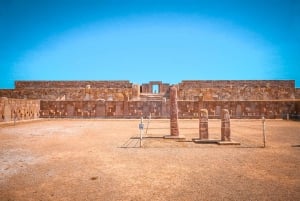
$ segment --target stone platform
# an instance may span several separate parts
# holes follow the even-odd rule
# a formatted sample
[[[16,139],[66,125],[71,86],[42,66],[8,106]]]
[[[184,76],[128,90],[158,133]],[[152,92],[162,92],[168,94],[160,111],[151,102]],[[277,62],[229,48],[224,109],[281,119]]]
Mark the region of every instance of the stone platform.
[[[192,141],[196,143],[209,144],[213,143],[214,144],[220,141],[221,140],[211,139],[205,139],[193,138]]]
[[[167,139],[185,139],[185,136],[183,135],[176,136],[172,135],[166,135],[162,138]]]
[[[204,139],[194,138],[191,140],[195,143],[204,144],[211,144],[226,145],[240,145],[240,142],[230,141],[224,141],[213,139]]]
[[[230,141],[220,141],[216,143],[219,145],[240,145],[240,142]]]

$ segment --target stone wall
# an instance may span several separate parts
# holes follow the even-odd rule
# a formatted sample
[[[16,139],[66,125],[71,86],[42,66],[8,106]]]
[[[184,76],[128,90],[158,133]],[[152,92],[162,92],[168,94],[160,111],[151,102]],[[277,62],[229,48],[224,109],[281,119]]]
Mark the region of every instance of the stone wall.
[[[294,101],[289,101],[203,101],[203,105],[202,107],[208,110],[208,114],[209,118],[219,118],[221,114],[221,109],[228,109],[230,114],[232,118],[261,118],[263,115],[267,118],[281,118],[288,113],[297,113],[297,109],[296,106],[300,101]],[[199,107],[198,101],[179,101],[179,118],[195,118],[198,114],[198,105]]]
[[[119,101],[123,101],[138,97],[139,95],[139,90],[140,90],[138,85],[134,85],[128,81],[16,81],[15,83],[16,89],[8,89],[0,90],[0,97],[5,97],[21,99],[30,99],[53,100],[100,100]]]
[[[295,97],[296,99],[300,99],[300,88],[296,88],[295,91]]]
[[[59,117],[104,118],[108,117],[115,118],[137,118],[151,114],[153,118],[169,118],[170,102],[169,96],[170,90],[170,85],[159,81],[154,81],[141,85],[133,84],[128,81],[16,81],[16,89],[8,90],[9,89],[0,90],[0,97],[8,97],[8,100],[19,99],[25,99],[24,101],[31,99],[41,100],[41,117]],[[287,113],[296,114],[300,114],[300,89],[295,89],[295,82],[291,80],[269,80],[219,81],[209,81],[191,80],[189,81],[183,81],[176,86],[178,93],[178,114],[179,118],[198,118],[199,97],[203,97],[203,109],[207,109],[209,118],[219,118],[221,113],[221,109],[228,109],[232,118],[259,118],[264,115],[267,118],[280,118]],[[27,118],[32,114],[31,110],[21,109],[18,115],[18,119]],[[7,117],[10,109],[5,109],[2,105],[2,113]],[[158,94],[153,94],[153,86],[159,89]]]
[[[152,86],[156,84],[159,88],[159,93],[167,97],[169,94],[170,85],[159,81],[152,81],[141,86],[132,84],[128,81],[15,81],[16,89],[11,90],[5,89],[0,91],[0,97],[19,98],[50,100],[96,100],[117,101],[139,100],[141,93],[147,94],[152,93]],[[293,100],[296,98],[300,99],[300,90],[295,88],[295,84],[293,80],[288,80],[284,81],[280,80],[260,80],[256,81],[252,80],[236,81],[208,81],[193,80],[189,81],[183,81],[176,86],[178,89],[178,100],[192,100],[197,101],[199,96],[203,96],[205,100],[214,100],[218,101],[223,100],[237,100],[241,101],[250,100]]]
[[[84,88],[44,88],[28,89],[30,88],[22,89],[17,89],[11,90],[0,90],[0,97],[21,98],[35,99],[48,100],[99,100],[99,99],[120,101],[127,100],[133,98],[134,92],[133,88],[92,88],[88,89]],[[140,95],[136,93],[135,95]]]
[[[47,88],[86,88],[87,85],[90,85],[91,88],[132,88],[132,83],[126,80],[120,80],[116,81],[112,80],[107,80],[103,81],[15,81],[15,88],[18,89],[26,89]]]
[[[295,99],[295,82],[292,80],[260,80],[256,81],[252,80],[228,81],[202,81],[197,80],[193,81],[183,81],[178,85],[179,91],[179,100],[198,100],[198,96],[203,96],[205,100],[241,100],[239,101],[248,100],[270,100],[291,99]]]
[[[169,103],[162,101],[41,101],[41,117],[55,117],[84,118],[139,118],[144,115],[145,117],[150,115],[154,118],[169,118]]]
[[[158,90],[156,93],[158,93],[163,94],[168,93],[170,86],[171,85],[167,83],[163,83],[160,81],[151,81],[148,83],[143,83],[141,86],[141,93],[153,93],[152,88],[155,84],[156,86],[157,84],[159,92]]]
[[[184,80],[180,83],[179,84],[180,88],[184,88],[188,89],[189,88],[212,88],[233,87],[238,87],[242,86],[253,87],[277,87],[279,86],[285,88],[295,88],[295,81],[293,80]]]
[[[41,101],[41,117],[60,117],[83,118],[139,118],[142,116],[147,117],[151,113],[152,118],[169,118],[170,106],[170,100],[165,101]],[[209,118],[220,118],[222,108],[228,110],[232,118],[260,118],[263,116],[267,118],[281,118],[288,113],[296,113],[297,109],[297,105],[300,101],[296,102],[297,101],[203,101],[203,108],[207,109]],[[179,118],[198,118],[199,101],[178,101],[178,114]]]
[[[39,100],[21,99],[14,99],[2,97],[1,99],[0,97],[0,114],[1,116],[0,121],[5,122],[17,120],[16,121],[22,120],[35,119],[39,118],[40,106],[40,102]]]

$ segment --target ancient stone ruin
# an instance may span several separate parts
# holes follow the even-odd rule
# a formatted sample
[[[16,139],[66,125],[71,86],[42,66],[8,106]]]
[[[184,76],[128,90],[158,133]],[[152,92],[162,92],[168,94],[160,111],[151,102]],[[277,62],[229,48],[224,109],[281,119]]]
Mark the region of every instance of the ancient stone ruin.
[[[199,139],[201,140],[205,139],[209,139],[208,126],[208,113],[207,109],[200,109],[199,116]]]
[[[151,114],[151,118],[169,118],[171,101],[170,96],[170,84],[159,81],[153,81],[139,85],[125,80],[117,81],[15,81],[15,89],[0,89],[0,97],[5,97],[8,99],[1,99],[0,112],[1,117],[0,121],[12,121],[15,113],[18,119],[25,119],[38,117],[45,118],[134,118],[147,117]],[[222,109],[227,109],[231,118],[260,118],[263,116],[266,118],[282,118],[289,114],[300,114],[300,89],[296,88],[294,80],[230,80],[226,81],[214,80],[185,80],[173,86],[177,89],[177,95],[178,119],[199,118],[199,109],[207,109],[207,114],[208,118],[220,118],[222,114]],[[201,107],[199,102],[202,98]]]
[[[230,118],[229,111],[227,109],[223,109],[222,111],[221,120],[221,141],[231,141],[231,133],[230,122]]]
[[[170,89],[170,134],[173,136],[179,136],[178,119],[178,113],[177,96],[177,90],[175,86],[172,86]]]
[[[16,121],[23,120],[36,119],[39,117],[40,107],[40,100],[26,99],[18,99],[2,97],[1,99],[0,97],[0,122],[2,121],[6,122],[11,121]]]
[[[177,89],[175,86],[171,86],[173,87],[170,87],[170,135],[167,135],[163,137],[165,138],[178,139],[183,138],[181,139],[185,138],[185,137],[181,135],[180,137],[179,133],[178,118],[178,112],[177,95]]]

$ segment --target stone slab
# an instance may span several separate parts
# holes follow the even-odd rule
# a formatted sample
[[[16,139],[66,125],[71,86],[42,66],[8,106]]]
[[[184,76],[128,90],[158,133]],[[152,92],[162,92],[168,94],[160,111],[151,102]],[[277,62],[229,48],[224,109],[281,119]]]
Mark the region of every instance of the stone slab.
[[[240,145],[240,142],[232,141],[224,141],[213,139],[205,139],[193,138],[192,141],[196,143],[209,144],[227,145]]]
[[[240,145],[240,142],[232,141],[220,141],[216,143],[219,145]]]
[[[193,138],[192,141],[196,143],[210,144],[214,143],[214,144],[219,142],[221,140],[211,139],[205,139]]]
[[[172,135],[166,135],[162,138],[167,139],[185,139],[185,136],[183,135],[176,136]]]

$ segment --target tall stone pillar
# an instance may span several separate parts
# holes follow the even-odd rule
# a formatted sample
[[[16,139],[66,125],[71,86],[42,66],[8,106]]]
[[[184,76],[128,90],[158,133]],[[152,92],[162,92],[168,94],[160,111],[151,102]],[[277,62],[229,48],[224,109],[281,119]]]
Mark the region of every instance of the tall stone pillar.
[[[178,113],[177,96],[177,88],[174,86],[173,85],[170,89],[170,132],[171,136],[179,136],[178,119]]]
[[[231,141],[231,135],[230,122],[230,118],[229,111],[226,109],[222,109],[221,120],[221,141]]]
[[[199,138],[200,140],[204,139],[208,139],[209,136],[208,131],[208,113],[207,109],[200,109],[199,114]]]
[[[184,139],[186,137],[182,136],[179,136],[178,118],[178,113],[177,96],[177,88],[174,86],[173,85],[170,89],[170,135],[164,136],[164,138],[174,139],[178,139],[180,138]]]

